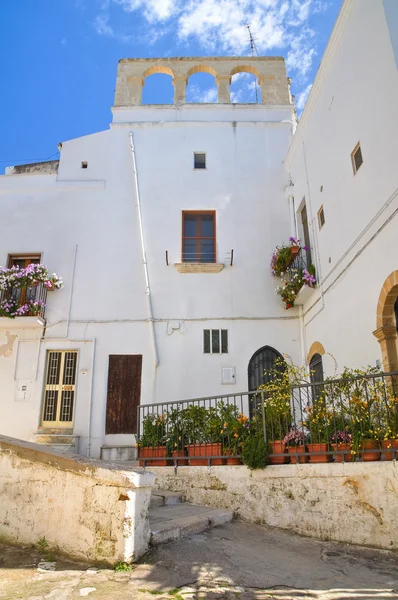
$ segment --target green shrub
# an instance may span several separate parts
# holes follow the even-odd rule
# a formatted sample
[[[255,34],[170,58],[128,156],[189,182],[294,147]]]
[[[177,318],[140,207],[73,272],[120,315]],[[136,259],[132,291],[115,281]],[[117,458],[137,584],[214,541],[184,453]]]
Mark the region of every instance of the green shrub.
[[[268,449],[264,440],[264,436],[262,431],[257,431],[246,439],[243,445],[242,458],[245,465],[250,469],[262,469],[266,467],[268,460]]]

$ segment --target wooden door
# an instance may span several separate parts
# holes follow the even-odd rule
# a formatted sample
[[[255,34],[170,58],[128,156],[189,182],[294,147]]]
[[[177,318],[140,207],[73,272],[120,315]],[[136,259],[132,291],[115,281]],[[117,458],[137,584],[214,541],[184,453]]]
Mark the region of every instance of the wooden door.
[[[137,433],[137,408],[140,403],[141,389],[142,355],[109,355],[108,383],[106,419],[106,434],[128,434]]]

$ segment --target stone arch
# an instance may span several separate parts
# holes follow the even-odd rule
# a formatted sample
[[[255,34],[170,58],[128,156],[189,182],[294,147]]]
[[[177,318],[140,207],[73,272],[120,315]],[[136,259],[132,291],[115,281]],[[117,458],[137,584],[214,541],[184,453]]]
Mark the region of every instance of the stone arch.
[[[151,75],[160,73],[170,75],[174,81],[175,73],[168,67],[167,67],[160,65],[153,65],[153,66],[149,68],[142,74],[143,82],[145,82],[145,78]]]
[[[307,364],[310,364],[311,360],[315,354],[318,354],[322,356],[325,354],[325,350],[323,346],[320,342],[316,341],[314,342],[313,342],[309,350],[307,357]]]
[[[217,73],[215,69],[208,65],[196,65],[189,69],[186,75],[187,93],[186,102],[201,103],[213,103],[218,101],[219,94],[218,85],[219,81]],[[189,79],[193,77],[193,82]],[[192,85],[187,85],[192,82]]]
[[[156,75],[166,75],[168,81],[167,85],[168,89],[170,87],[169,91],[166,94],[166,90],[162,90],[166,95],[171,94],[170,101],[165,97],[163,102],[156,101],[156,104],[172,104],[175,99],[175,91],[171,93],[170,81],[167,77],[171,77],[171,84],[175,87],[175,82],[176,78],[173,70],[168,67],[161,65],[154,65],[145,70],[142,76],[142,85],[143,89],[147,78]],[[156,82],[154,81],[147,85],[149,89],[142,90],[141,104],[147,104],[149,103],[144,101],[146,95],[151,96],[151,89],[152,85],[156,86]],[[151,105],[155,102],[150,102]]]
[[[233,75],[244,72],[247,72],[252,74],[256,76],[260,85],[261,81],[261,77],[260,73],[255,67],[246,65],[241,65],[243,66],[238,66],[233,69],[232,70],[230,74],[230,83],[232,80]]]
[[[381,347],[383,364],[385,372],[398,371],[398,352],[396,311],[393,309],[396,304],[398,296],[398,270],[390,274],[385,281],[379,296],[376,322],[377,328],[373,333],[379,342]]]
[[[192,75],[199,72],[207,73],[212,75],[217,79],[218,74],[217,73],[214,68],[208,65],[198,65],[189,69],[186,76],[187,79]]]

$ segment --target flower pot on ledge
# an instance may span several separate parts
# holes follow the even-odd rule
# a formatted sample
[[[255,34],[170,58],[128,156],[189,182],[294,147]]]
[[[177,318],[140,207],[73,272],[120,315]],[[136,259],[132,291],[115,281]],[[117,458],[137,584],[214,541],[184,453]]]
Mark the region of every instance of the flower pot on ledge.
[[[305,455],[303,455],[306,450],[305,446],[289,446],[288,449],[292,464],[296,464],[300,463],[301,464],[308,463],[309,459],[309,457]]]
[[[297,257],[300,250],[300,246],[297,246],[295,245],[290,247],[290,256],[287,262],[286,267],[287,268],[289,268]]]
[[[334,455],[335,462],[348,462],[352,462],[353,458],[353,455],[351,454],[352,444],[351,442],[347,443],[344,443],[332,444],[332,448],[334,452],[343,452],[344,450],[344,454],[338,454],[338,453]]]
[[[139,459],[159,459],[157,460],[145,460],[145,466],[167,466],[167,459],[166,461],[167,453],[167,447],[163,446],[153,447],[149,446],[147,447],[143,447],[138,449],[138,455]],[[139,466],[144,466],[144,460],[139,460]],[[164,459],[165,460],[159,460]]]
[[[398,439],[388,439],[382,441],[382,445],[383,451],[382,460],[387,461],[392,461],[394,456],[394,458],[398,458]]]
[[[329,449],[329,445],[326,443],[307,443],[308,450],[311,454],[309,458],[311,463],[328,463],[333,461],[333,456],[327,453]]]
[[[173,462],[174,463],[177,458],[176,462],[177,466],[186,466],[188,465],[188,461],[187,454],[186,450],[176,450],[172,452]]]
[[[203,444],[195,444],[187,446],[190,466],[208,466],[210,460],[205,457],[216,456],[222,456],[222,443],[205,443]],[[210,461],[212,466],[221,465],[225,464],[225,459],[221,458],[214,458]]]
[[[269,465],[275,465],[286,464],[290,462],[290,457],[288,456],[286,448],[283,440],[275,440],[270,443],[271,447],[271,454],[284,454],[284,456],[269,456]]]

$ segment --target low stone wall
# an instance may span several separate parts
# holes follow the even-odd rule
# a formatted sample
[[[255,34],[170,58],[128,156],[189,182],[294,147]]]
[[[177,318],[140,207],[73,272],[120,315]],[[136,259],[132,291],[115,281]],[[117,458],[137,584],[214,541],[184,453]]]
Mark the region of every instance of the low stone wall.
[[[78,456],[66,456],[38,445],[0,436],[0,538],[21,544],[36,543],[44,536],[49,545],[68,555],[94,562],[106,562],[112,564],[122,561],[130,562],[140,557],[148,548],[150,534],[147,515],[154,475],[141,469],[129,470],[119,466],[108,465]]]
[[[172,467],[149,468],[156,476],[155,486],[165,490],[183,492],[186,501],[216,507],[233,509],[238,517],[248,521],[278,527],[323,540],[331,540],[387,549],[398,549],[398,463],[386,462],[315,464],[270,466],[263,470],[251,471],[243,466],[195,467],[178,467],[176,475]]]

